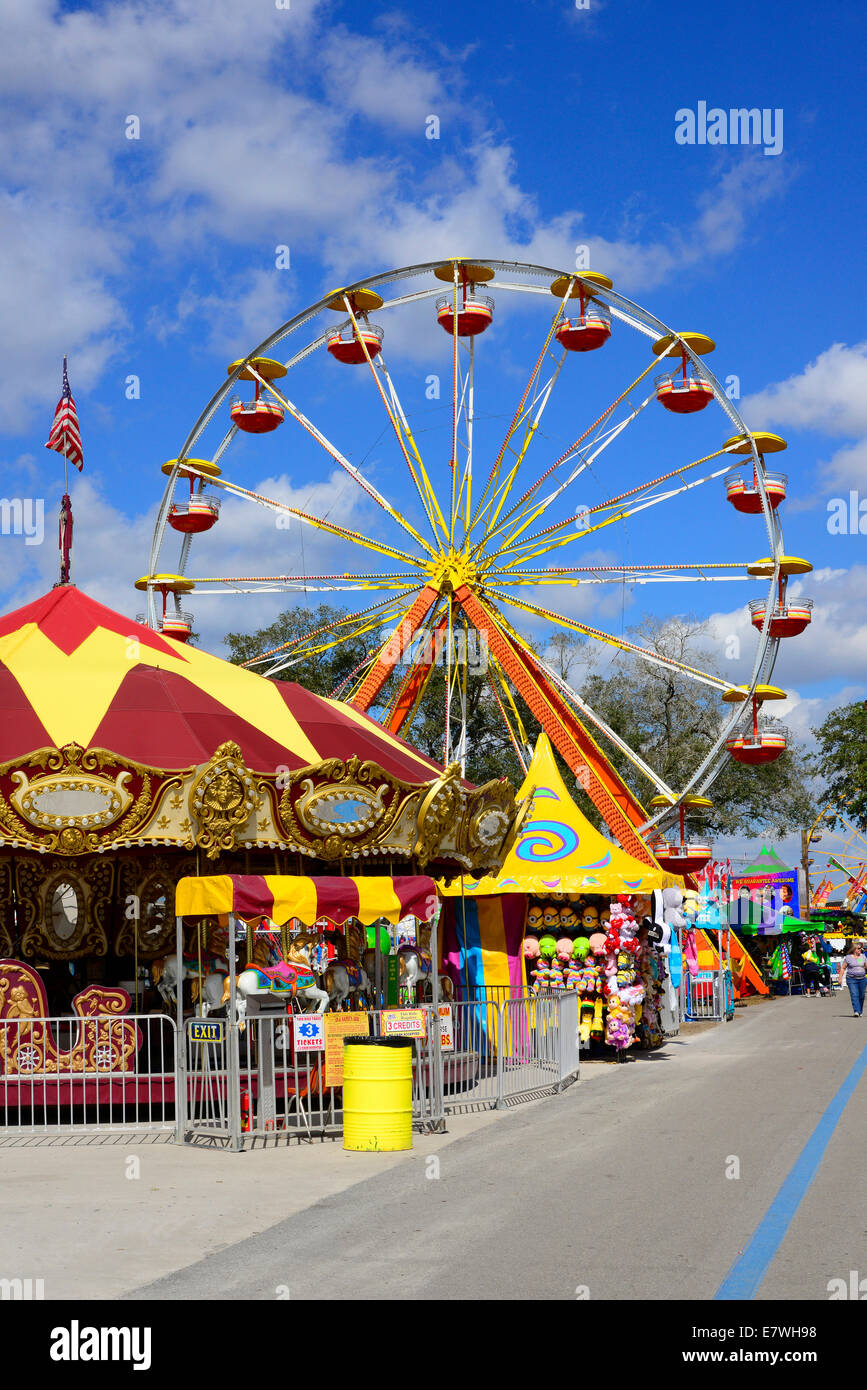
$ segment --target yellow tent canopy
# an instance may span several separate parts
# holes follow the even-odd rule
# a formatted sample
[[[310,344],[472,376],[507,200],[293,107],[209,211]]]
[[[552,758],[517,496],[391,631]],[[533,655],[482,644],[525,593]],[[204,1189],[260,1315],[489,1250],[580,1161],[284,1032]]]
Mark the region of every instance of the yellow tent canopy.
[[[529,816],[497,876],[475,881],[465,878],[439,890],[444,896],[481,896],[506,893],[524,893],[542,896],[549,893],[597,893],[602,894],[643,893],[669,886],[681,886],[682,880],[658,868],[641,863],[596,830],[573,801],[559,773],[548,736],[540,734],[528,773],[518,795],[519,802],[533,797]]]

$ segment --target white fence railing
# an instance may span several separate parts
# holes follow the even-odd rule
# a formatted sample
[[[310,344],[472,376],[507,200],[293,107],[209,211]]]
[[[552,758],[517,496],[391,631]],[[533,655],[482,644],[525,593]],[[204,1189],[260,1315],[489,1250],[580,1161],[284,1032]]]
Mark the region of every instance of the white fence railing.
[[[299,1138],[340,1134],[343,1126],[342,1067],[337,1067],[331,1045],[328,1051],[297,1051],[292,1018],[284,1014],[248,1015],[244,1029],[228,1028],[224,1020],[212,1020],[215,1036],[200,1042],[192,1039],[190,1026],[202,1021],[188,1020],[184,1060],[185,1080],[182,1090],[186,1102],[181,1127],[185,1139],[239,1147],[256,1138]],[[420,1006],[425,1019],[425,1037],[413,1038],[413,1123],[416,1130],[436,1130],[444,1120],[439,1018],[432,1005]],[[382,1035],[382,1010],[357,1014],[357,1034]]]

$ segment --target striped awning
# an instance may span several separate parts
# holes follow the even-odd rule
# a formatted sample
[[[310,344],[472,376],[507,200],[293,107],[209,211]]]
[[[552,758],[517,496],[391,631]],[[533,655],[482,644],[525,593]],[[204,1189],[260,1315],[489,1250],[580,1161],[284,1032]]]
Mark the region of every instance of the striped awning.
[[[180,918],[232,914],[248,919],[266,914],[279,926],[295,917],[309,927],[323,918],[340,927],[354,917],[367,926],[383,917],[393,924],[410,915],[424,921],[432,920],[437,910],[436,885],[428,876],[405,876],[317,877],[274,875],[217,875],[180,878],[176,888],[175,911]]]

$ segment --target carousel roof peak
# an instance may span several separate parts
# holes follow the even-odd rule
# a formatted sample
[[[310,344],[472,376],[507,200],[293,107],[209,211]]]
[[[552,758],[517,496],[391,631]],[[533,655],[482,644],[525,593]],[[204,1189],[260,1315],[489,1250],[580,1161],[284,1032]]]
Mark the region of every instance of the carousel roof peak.
[[[250,771],[269,775],[284,765],[291,770],[355,753],[409,783],[427,783],[443,773],[437,765],[359,710],[314,694],[302,686],[268,679],[208,652],[154,632],[67,584],[0,618],[0,763],[10,763],[40,750],[74,745],[111,751],[144,766],[176,769],[206,761],[227,739],[237,743]]]
[[[165,638],[141,624],[136,623],[93,599],[70,583],[56,586],[37,600],[0,617],[0,639],[18,631],[25,637],[25,629],[38,630],[66,655],[72,655],[91,634],[101,628],[124,637],[127,641],[133,638],[155,650],[183,660],[182,646]]]

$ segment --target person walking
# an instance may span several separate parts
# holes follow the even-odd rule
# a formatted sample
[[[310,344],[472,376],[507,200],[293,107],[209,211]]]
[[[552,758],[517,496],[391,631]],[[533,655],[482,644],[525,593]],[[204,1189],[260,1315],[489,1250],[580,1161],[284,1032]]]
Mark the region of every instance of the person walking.
[[[867,959],[860,941],[854,941],[850,953],[845,956],[843,961],[844,971],[844,977],[849,990],[854,1016],[862,1017],[865,995],[867,988]]]

